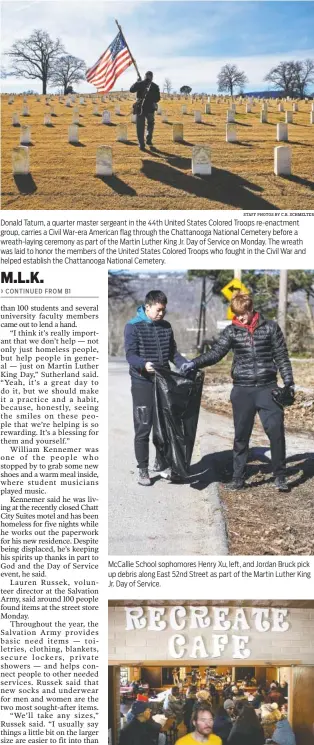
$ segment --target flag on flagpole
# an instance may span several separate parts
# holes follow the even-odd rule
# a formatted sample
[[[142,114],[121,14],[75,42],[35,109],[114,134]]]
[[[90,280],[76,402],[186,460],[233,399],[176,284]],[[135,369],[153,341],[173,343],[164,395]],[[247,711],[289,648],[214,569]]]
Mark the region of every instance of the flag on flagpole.
[[[99,92],[108,93],[113,87],[116,80],[133,62],[133,60],[121,31],[119,32],[107,49],[92,67],[87,70],[86,77],[87,81],[95,86]]]

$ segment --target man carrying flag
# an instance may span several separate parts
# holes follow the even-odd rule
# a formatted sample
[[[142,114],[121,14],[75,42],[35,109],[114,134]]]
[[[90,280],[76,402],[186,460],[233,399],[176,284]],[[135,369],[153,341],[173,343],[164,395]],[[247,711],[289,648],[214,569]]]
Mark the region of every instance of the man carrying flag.
[[[146,72],[144,81],[139,78],[130,88],[130,92],[135,92],[137,95],[137,101],[135,105],[135,109],[137,120],[137,134],[140,150],[145,150],[145,123],[147,122],[146,144],[152,147],[152,138],[154,126],[154,116],[160,96],[160,91],[158,86],[153,81],[153,73],[150,71]]]

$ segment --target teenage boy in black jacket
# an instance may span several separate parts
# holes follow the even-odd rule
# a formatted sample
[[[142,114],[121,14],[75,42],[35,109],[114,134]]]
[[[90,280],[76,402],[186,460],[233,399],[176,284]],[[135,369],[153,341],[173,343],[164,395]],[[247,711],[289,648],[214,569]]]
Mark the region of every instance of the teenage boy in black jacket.
[[[154,116],[160,96],[160,91],[158,86],[153,81],[153,73],[150,71],[146,72],[144,80],[139,80],[130,87],[130,92],[137,92],[137,102],[135,107],[137,120],[136,119],[137,134],[140,150],[145,150],[145,123],[147,122],[146,144],[152,147],[152,139],[154,127]]]
[[[281,491],[288,491],[285,473],[285,441],[283,408],[275,402],[272,392],[277,389],[277,370],[279,370],[285,386],[293,399],[294,385],[293,374],[284,337],[280,328],[276,321],[264,319],[259,313],[254,311],[252,297],[243,293],[236,293],[231,302],[231,309],[235,316],[231,324],[226,327],[208,353],[203,354],[181,367],[180,371],[185,374],[192,370],[215,364],[219,361],[232,349],[234,354],[231,372],[234,385],[231,394],[235,432],[233,455],[233,479],[228,488],[235,490],[242,489],[244,485],[245,470],[249,449],[249,441],[257,411],[270,442],[272,465],[276,488]]]
[[[173,362],[178,368],[187,360],[178,353],[171,324],[164,320],[167,302],[167,297],[162,291],[152,290],[146,295],[144,304],[137,309],[137,315],[126,324],[124,333],[126,358],[130,366],[131,388],[133,403],[133,415],[135,435],[134,446],[139,472],[138,483],[145,486],[152,485],[148,470],[149,456],[149,437],[153,422],[154,392],[153,382],[154,364],[169,368],[169,361]],[[163,469],[163,464],[159,464],[156,458],[154,467],[154,471],[159,471],[161,476],[170,480],[174,480],[176,476]]]

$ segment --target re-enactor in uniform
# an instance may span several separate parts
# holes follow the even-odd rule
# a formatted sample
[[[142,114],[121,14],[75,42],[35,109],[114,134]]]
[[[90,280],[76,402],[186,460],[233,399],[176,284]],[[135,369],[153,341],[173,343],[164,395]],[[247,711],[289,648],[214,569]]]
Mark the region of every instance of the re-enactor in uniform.
[[[152,139],[154,127],[154,117],[158,102],[160,99],[160,91],[158,85],[153,82],[153,73],[147,70],[144,80],[139,79],[130,87],[130,92],[137,94],[137,100],[134,109],[136,116],[137,136],[140,150],[145,151],[145,125],[147,126],[146,137],[146,144],[152,147]]]

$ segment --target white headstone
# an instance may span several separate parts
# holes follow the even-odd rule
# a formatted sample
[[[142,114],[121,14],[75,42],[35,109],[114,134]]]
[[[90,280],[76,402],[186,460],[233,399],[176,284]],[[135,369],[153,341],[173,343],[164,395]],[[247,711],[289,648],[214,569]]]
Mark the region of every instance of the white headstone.
[[[29,107],[27,105],[23,105],[22,114],[24,116],[29,116]]]
[[[274,171],[275,175],[280,176],[286,176],[291,175],[291,147],[284,145],[286,146],[276,146],[274,149]]]
[[[229,142],[237,142],[236,127],[235,123],[227,123],[226,126],[226,141]]]
[[[158,104],[157,113],[159,115],[163,114],[162,113],[162,108],[160,104]]]
[[[228,108],[226,119],[227,123],[234,122],[235,122],[235,114],[233,110],[229,109]]]
[[[84,97],[80,97],[79,100],[80,105],[84,105],[85,104],[85,100]]]
[[[206,114],[210,114],[211,112],[211,107],[210,103],[205,103],[205,107],[204,112]]]
[[[72,144],[75,144],[79,142],[79,129],[77,125],[73,124],[71,124],[68,129],[68,142]]]
[[[26,145],[30,144],[31,140],[31,130],[30,126],[22,126],[20,132],[20,145]]]
[[[173,140],[174,142],[178,142],[183,141],[183,124],[179,122],[175,123],[173,123]]]
[[[110,118],[110,111],[108,110],[104,110],[102,114],[102,124],[110,124],[111,119]]]
[[[252,109],[252,105],[249,103],[247,103],[246,106],[246,113],[251,113]]]
[[[99,146],[96,151],[96,175],[101,176],[111,176],[113,172],[112,163],[112,148],[109,146]]]
[[[15,126],[19,126],[19,116],[18,112],[15,112],[12,117],[12,125]]]
[[[314,101],[311,105],[311,111],[314,111]]]
[[[267,110],[261,110],[260,115],[260,122],[263,123],[267,123],[268,119],[268,114]]]
[[[10,104],[12,104],[14,100],[13,96],[10,96],[8,99],[8,104],[12,105]]]
[[[293,103],[293,112],[298,112],[299,108],[298,107],[298,103],[294,102],[296,103]]]
[[[288,128],[287,123],[286,123],[281,122],[277,123],[277,138],[276,136],[277,141],[288,141]]]
[[[45,115],[44,113],[44,125],[47,126],[51,125],[51,117],[50,113],[46,113]]]
[[[231,105],[231,109],[235,114],[236,112],[236,103],[233,102]]]
[[[194,122],[196,123],[200,123],[202,122],[202,118],[201,111],[199,110],[195,110],[194,113]]]
[[[98,116],[99,115],[98,106],[99,105],[95,104],[93,106],[93,110],[92,114],[96,116]]]
[[[181,113],[182,115],[186,115],[187,113],[187,107],[186,105],[182,105],[181,109]]]
[[[27,103],[27,98],[25,95],[23,98],[23,103]]]
[[[125,124],[119,124],[117,128],[117,138],[116,138],[118,142],[127,142],[128,137],[127,136],[127,125]]]
[[[161,120],[164,123],[168,123],[168,116],[166,112],[163,112]]]
[[[291,110],[287,110],[285,114],[285,122],[288,123],[293,123],[293,112]]]
[[[310,124],[314,124],[314,111],[313,109],[310,113]]]
[[[192,175],[211,175],[211,161],[210,150],[209,146],[203,145],[194,145],[192,152]]]
[[[30,169],[29,156],[29,148],[25,146],[19,146],[14,148],[13,147],[12,156],[12,164],[13,174],[20,175],[22,174],[25,175],[29,174]]]
[[[50,109],[50,114],[51,116],[55,116],[55,113],[54,106],[51,106]]]
[[[115,113],[116,115],[120,115],[121,113],[120,109],[120,105],[116,105],[118,106],[115,106]]]
[[[281,101],[278,105],[278,112],[284,112],[284,105]]]
[[[73,109],[72,120],[72,124],[78,125],[79,123],[79,113],[74,110]]]
[[[40,102],[40,96],[36,96],[36,102]]]
[[[71,101],[72,100],[68,99],[66,101],[66,107],[71,107]]]

